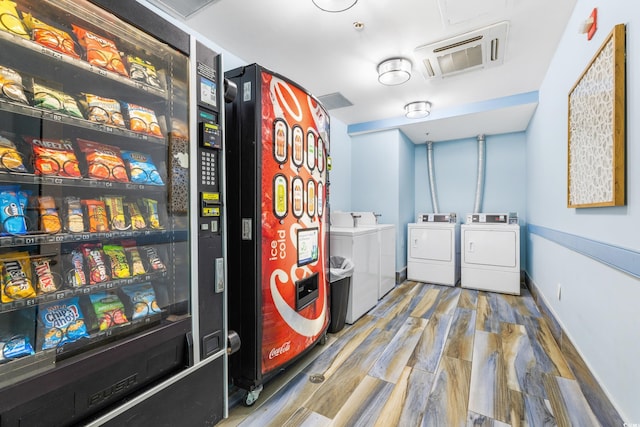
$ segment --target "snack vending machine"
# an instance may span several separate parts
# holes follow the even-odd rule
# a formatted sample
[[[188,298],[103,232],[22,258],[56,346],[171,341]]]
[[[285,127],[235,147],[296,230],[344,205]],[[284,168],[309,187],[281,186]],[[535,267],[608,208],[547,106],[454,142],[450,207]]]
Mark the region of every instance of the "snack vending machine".
[[[237,86],[238,92],[234,102],[226,105],[226,141],[227,185],[230,193],[239,195],[228,203],[229,327],[238,333],[242,341],[240,351],[230,357],[230,374],[235,385],[247,390],[243,403],[251,406],[258,397],[264,381],[318,343],[325,340],[329,320],[328,293],[328,265],[327,158],[329,151],[329,116],[319,102],[305,90],[286,78],[255,64],[227,72],[225,76]]]
[[[110,0],[0,0],[0,338],[0,426],[132,425],[212,425],[223,417],[226,407],[226,356],[224,228],[222,125],[220,56],[137,2]]]

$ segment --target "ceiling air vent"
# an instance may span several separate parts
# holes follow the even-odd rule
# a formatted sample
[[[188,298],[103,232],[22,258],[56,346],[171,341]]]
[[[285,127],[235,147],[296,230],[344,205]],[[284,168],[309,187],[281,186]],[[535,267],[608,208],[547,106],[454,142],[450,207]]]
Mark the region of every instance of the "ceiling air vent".
[[[469,71],[500,65],[504,62],[504,55],[509,24],[506,20],[499,23],[441,41],[418,47],[414,52],[416,61],[425,78],[446,77]]]

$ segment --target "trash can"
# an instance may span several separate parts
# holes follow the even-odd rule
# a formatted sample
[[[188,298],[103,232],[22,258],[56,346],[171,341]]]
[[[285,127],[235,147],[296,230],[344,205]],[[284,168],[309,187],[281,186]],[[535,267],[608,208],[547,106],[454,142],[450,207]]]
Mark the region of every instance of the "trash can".
[[[346,314],[349,295],[351,278],[355,267],[353,263],[350,259],[339,256],[330,256],[330,269],[329,273],[330,279],[330,323],[328,331],[331,333],[336,333],[343,329],[345,325]]]

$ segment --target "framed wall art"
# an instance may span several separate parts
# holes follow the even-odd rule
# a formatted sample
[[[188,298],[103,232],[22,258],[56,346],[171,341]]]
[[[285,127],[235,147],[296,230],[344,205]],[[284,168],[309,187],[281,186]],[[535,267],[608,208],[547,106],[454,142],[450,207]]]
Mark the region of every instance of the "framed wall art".
[[[625,204],[625,52],[625,24],[619,24],[611,31],[569,93],[568,100],[568,193],[567,204],[569,208],[601,207],[606,206],[621,206]]]

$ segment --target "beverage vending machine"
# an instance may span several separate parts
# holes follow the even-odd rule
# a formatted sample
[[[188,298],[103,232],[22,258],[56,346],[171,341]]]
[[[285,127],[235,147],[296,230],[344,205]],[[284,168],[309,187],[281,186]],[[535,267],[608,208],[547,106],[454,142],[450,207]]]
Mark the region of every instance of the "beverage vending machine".
[[[228,201],[229,327],[238,333],[242,341],[241,350],[230,358],[230,374],[235,385],[247,390],[243,403],[251,406],[258,397],[264,381],[320,342],[325,340],[329,320],[328,293],[328,266],[327,157],[329,153],[329,116],[320,103],[300,86],[280,75],[254,64],[227,72],[226,77],[238,87],[236,100],[226,105],[226,138],[227,182],[229,193],[239,196]]]
[[[0,426],[135,425],[213,425],[225,415],[227,390],[226,371],[227,351],[224,240],[224,175],[221,56],[137,2],[110,0],[0,0],[0,244]]]

